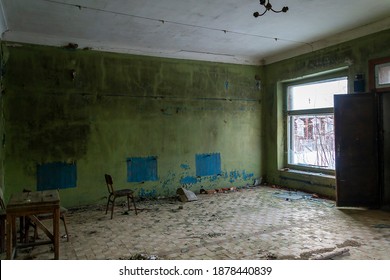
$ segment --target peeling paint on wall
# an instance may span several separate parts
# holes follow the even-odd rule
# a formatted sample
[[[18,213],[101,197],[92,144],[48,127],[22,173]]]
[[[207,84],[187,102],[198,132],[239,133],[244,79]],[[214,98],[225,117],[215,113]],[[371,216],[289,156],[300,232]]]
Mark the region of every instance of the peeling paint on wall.
[[[207,188],[229,186],[228,177],[212,175],[196,177],[194,155],[204,151],[219,151],[230,164],[223,163],[226,170],[232,169],[231,162],[238,157],[243,163],[243,167],[256,173],[262,173],[261,156],[261,93],[254,86],[254,76],[262,71],[260,67],[218,63],[168,59],[121,54],[103,53],[96,51],[67,51],[61,48],[49,47],[25,44],[18,48],[7,48],[9,55],[6,64],[7,69],[4,80],[4,116],[7,145],[5,145],[4,185],[13,186],[6,190],[6,196],[36,182],[36,162],[78,162],[78,187],[61,192],[61,201],[64,206],[71,207],[93,203],[100,199],[102,174],[108,169],[114,170],[113,174],[120,187],[127,183],[136,189],[132,182],[127,182],[126,155],[158,155],[158,176],[155,181],[145,181],[139,196],[172,196],[183,183],[196,191],[200,189],[200,182]],[[223,85],[229,75],[228,96]],[[237,140],[241,143],[240,148],[236,146]]]
[[[250,180],[254,178],[254,173],[247,173],[247,171],[243,170],[242,171],[234,170],[232,171],[230,171],[229,174],[227,173],[226,172],[224,176],[227,178],[229,178],[229,182],[233,183],[238,180],[241,179],[245,181],[246,181]]]
[[[188,170],[190,169],[190,166],[187,164],[182,164],[179,166],[183,169]]]
[[[141,198],[153,198],[157,197],[157,190],[155,189],[150,190],[146,190],[142,188],[141,188],[138,195]]]
[[[181,184],[195,184],[199,181],[198,180],[196,177],[188,176],[183,178],[180,181]]]

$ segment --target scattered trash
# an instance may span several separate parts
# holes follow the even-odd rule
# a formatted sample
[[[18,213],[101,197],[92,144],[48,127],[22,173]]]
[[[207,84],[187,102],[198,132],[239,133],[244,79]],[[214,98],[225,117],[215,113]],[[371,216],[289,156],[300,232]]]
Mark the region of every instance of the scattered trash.
[[[133,255],[132,255],[128,258],[118,258],[121,260],[157,260],[159,259],[157,255],[150,255],[142,253],[143,254],[138,253]]]
[[[303,192],[295,191],[290,191],[280,192],[278,191],[273,194],[275,197],[283,199],[286,201],[290,201],[304,199],[308,201],[313,202],[320,203],[325,205],[328,207],[335,207],[335,203],[333,202],[327,202],[327,200],[320,198],[319,195],[315,194],[311,194]],[[274,187],[277,188],[279,187]]]
[[[267,253],[265,256],[266,259],[269,260],[276,260],[277,258],[277,256],[275,254],[271,253]]]
[[[257,177],[254,181],[254,185],[253,183],[254,186],[258,186],[262,184],[262,177],[258,178]]]
[[[183,188],[182,186],[181,188],[177,189],[176,193],[179,197],[180,201],[185,202],[196,201],[198,199],[197,196],[193,192]]]
[[[328,260],[333,258],[337,256],[339,256],[345,254],[349,252],[349,249],[344,249],[340,250],[324,254],[319,255],[312,258],[310,259],[313,260]]]
[[[273,196],[284,199],[287,201],[292,200],[296,200],[303,199],[307,197],[311,197],[311,195],[306,193],[300,192],[285,192],[281,193],[277,192],[273,194],[275,195]]]
[[[207,190],[203,189],[203,186],[200,190],[200,194],[207,194],[224,193],[233,192],[237,191],[237,187],[223,188]]]
[[[208,233],[207,236],[211,238],[219,237],[222,236],[226,235],[226,233]]]
[[[361,245],[360,243],[354,240],[347,240],[345,241],[341,244],[337,244],[338,249],[339,248],[350,247],[360,247]]]

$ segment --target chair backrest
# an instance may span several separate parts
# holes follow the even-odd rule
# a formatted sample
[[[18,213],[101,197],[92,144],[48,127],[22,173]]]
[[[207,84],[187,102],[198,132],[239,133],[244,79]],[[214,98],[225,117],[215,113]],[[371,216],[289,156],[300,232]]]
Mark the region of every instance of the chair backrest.
[[[105,174],[105,179],[108,191],[110,194],[114,193],[113,182],[111,175],[107,174]]]

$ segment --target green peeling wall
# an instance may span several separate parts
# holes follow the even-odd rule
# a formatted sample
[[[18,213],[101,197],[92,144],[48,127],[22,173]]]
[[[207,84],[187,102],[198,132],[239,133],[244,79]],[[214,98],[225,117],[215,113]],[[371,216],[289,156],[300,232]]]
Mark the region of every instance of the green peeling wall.
[[[0,126],[0,133],[4,134],[4,154],[0,149],[0,159],[6,159],[3,167],[5,196],[7,201],[11,193],[28,189],[37,190],[37,165],[60,162],[77,165],[76,187],[60,189],[62,205],[70,207],[106,202],[107,191],[104,179],[104,173],[112,174],[116,188],[133,188],[140,197],[163,197],[175,195],[177,189],[184,184],[197,194],[201,187],[207,189],[247,185],[263,175],[262,146],[261,92],[258,81],[263,75],[261,67],[157,58],[30,45],[3,43],[3,93],[1,99],[6,127]],[[127,159],[132,157],[157,157],[158,180],[139,182],[128,182]],[[196,155],[218,153],[221,159],[221,173],[213,176],[196,176]]]
[[[353,91],[353,80],[356,74],[364,74],[368,86],[368,63],[370,59],[390,56],[390,30],[382,32],[265,66],[251,66],[158,58],[39,46],[2,43],[1,61],[2,81],[0,134],[2,138],[0,151],[1,169],[1,185],[5,192],[6,200],[12,192],[37,188],[37,165],[58,162],[75,164],[77,168],[76,186],[60,190],[63,206],[72,207],[105,202],[107,194],[104,179],[104,173],[111,173],[117,188],[133,188],[139,197],[163,197],[175,195],[177,189],[184,184],[197,194],[201,188],[208,189],[247,185],[261,176],[269,183],[335,197],[335,180],[333,176],[284,170],[284,143],[282,83],[286,81],[311,76],[341,68],[345,69],[349,78],[349,90]],[[127,160],[132,157],[157,157],[157,181],[129,182]],[[221,164],[219,175],[211,176],[196,176],[196,157],[200,154],[220,154]]]
[[[366,82],[366,91],[369,91],[368,87],[369,67],[369,60],[379,58],[390,56],[390,30],[367,36],[344,43],[307,54],[275,63],[265,66],[265,89],[263,101],[264,141],[265,146],[263,155],[266,159],[264,166],[268,182],[272,184],[276,184],[298,189],[317,193],[335,198],[335,180],[334,176],[327,176],[318,174],[297,172],[284,170],[284,152],[285,138],[283,118],[283,99],[282,84],[283,82],[328,72],[333,70],[342,68],[346,71],[349,81],[349,92],[353,92],[353,82],[356,74],[363,74]]]

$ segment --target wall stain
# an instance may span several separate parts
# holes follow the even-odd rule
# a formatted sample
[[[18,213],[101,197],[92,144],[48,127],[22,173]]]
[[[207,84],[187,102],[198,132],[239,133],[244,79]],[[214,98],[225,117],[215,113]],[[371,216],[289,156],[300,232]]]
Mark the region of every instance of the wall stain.
[[[138,195],[141,198],[155,198],[157,195],[157,190],[155,189],[150,190],[146,190],[142,188],[141,188]]]
[[[190,166],[187,164],[182,164],[179,166],[183,169],[188,170],[190,169]]]
[[[195,177],[189,176],[185,176],[187,177],[182,178],[180,181],[181,184],[194,184],[198,183],[198,179]]]

